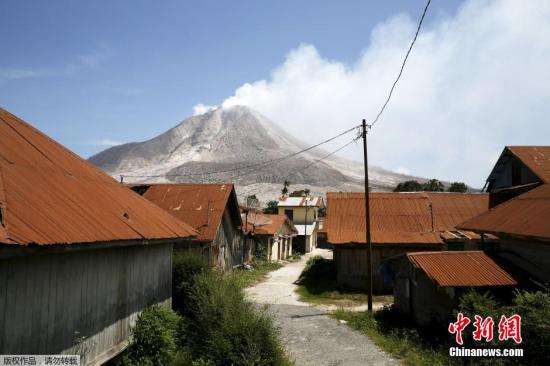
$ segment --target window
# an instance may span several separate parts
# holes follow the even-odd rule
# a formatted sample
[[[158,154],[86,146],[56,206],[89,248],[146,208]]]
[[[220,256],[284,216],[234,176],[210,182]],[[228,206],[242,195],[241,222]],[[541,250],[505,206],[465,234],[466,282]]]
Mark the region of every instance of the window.
[[[293,210],[291,209],[285,209],[284,211],[285,215],[289,218],[289,220],[293,221]]]

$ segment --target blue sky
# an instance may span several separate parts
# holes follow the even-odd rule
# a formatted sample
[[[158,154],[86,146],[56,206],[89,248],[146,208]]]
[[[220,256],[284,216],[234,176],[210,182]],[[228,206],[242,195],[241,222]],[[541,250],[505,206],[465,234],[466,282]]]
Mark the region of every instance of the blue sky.
[[[381,20],[399,12],[408,12],[417,17],[425,1],[368,2],[362,1],[335,2],[330,1],[81,1],[7,1],[0,2],[0,40],[3,50],[0,62],[0,105],[33,124],[84,157],[106,148],[93,142],[144,140],[166,130],[190,114],[193,106],[199,103],[217,104],[245,82],[265,78],[273,68],[282,62],[287,52],[303,43],[313,44],[328,58],[352,62],[366,46],[371,28]],[[435,1],[434,10],[453,12],[457,2]]]
[[[377,113],[397,72],[426,1],[422,0],[378,1],[46,1],[3,0],[0,4],[0,41],[3,47],[0,62],[0,105],[40,129],[85,158],[113,143],[145,140],[167,130],[192,114],[195,105],[245,104],[255,108],[295,135],[306,136],[307,143],[317,142]],[[434,0],[402,79],[387,110],[371,137],[371,161],[376,165],[421,176],[464,181],[479,188],[505,144],[547,144],[550,89],[544,80],[550,80],[550,21],[550,3],[546,1]],[[360,160],[362,148],[356,146],[344,150],[341,155]]]

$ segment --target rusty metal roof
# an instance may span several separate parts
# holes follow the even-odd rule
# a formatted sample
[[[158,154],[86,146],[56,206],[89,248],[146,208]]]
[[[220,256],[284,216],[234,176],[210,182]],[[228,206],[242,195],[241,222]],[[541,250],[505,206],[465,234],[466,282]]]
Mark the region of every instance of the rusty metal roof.
[[[518,158],[536,175],[545,183],[550,183],[550,146],[508,146],[507,149]]]
[[[457,224],[488,209],[488,194],[434,193],[392,193],[370,192],[370,209],[372,230],[371,235],[373,243],[420,243],[433,244],[441,242],[439,231],[453,230]],[[327,215],[325,221],[328,241],[333,244],[356,243],[365,243],[365,205],[364,192],[328,192],[327,197]],[[433,213],[433,229],[432,226],[432,211]]]
[[[499,265],[482,251],[438,251],[434,252],[419,252],[407,253],[407,258],[415,267],[420,269],[439,286],[464,287],[514,286],[518,284],[517,280],[508,272]]]
[[[252,232],[257,235],[274,235],[279,233],[288,234],[297,234],[298,232],[293,224],[286,215],[269,214],[265,214],[257,212],[249,212],[247,217],[242,220],[247,222],[247,231]],[[284,225],[289,229],[283,230]]]
[[[532,237],[537,238],[550,239],[550,184],[545,184],[541,186],[520,195],[458,225],[459,229],[490,233],[497,235],[511,235]]]
[[[162,210],[120,184],[103,172],[31,126],[0,107],[0,242],[4,244],[24,245],[35,244],[42,245],[105,242],[119,240],[152,239],[167,239],[188,237],[196,234],[194,229],[168,215]]]
[[[236,227],[242,227],[242,223],[241,219],[236,195],[233,184],[196,184],[178,183],[176,184],[148,184],[132,185],[132,188],[138,192],[145,198],[168,212],[175,217],[194,227],[199,233],[196,239],[200,241],[212,241],[216,234],[224,213],[227,206]]]

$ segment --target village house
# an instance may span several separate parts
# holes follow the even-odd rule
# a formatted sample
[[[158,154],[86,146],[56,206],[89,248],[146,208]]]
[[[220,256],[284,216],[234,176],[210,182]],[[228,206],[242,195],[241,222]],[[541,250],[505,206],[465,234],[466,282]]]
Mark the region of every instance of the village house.
[[[490,208],[495,206],[541,185],[550,183],[550,146],[507,146],[504,149],[488,177],[484,188],[490,195]]]
[[[125,348],[138,315],[146,307],[155,304],[171,307],[172,257],[173,245],[197,234],[194,229],[178,220],[120,184],[98,169],[7,111],[0,109],[0,354],[82,354],[82,365],[103,364]]]
[[[284,260],[288,258],[292,255],[293,247],[293,238],[299,233],[293,224],[286,215],[265,214],[255,211],[250,211],[242,215],[248,232],[252,234],[256,240],[256,253],[260,253],[264,254],[267,260],[273,261]]]
[[[532,147],[524,146],[522,147],[506,147],[503,153],[487,179],[489,192],[497,197],[493,200],[499,204],[487,211],[459,225],[461,229],[473,231],[485,237],[492,234],[500,238],[498,245],[494,247],[493,254],[513,265],[528,274],[533,283],[550,285],[550,147],[538,146]]]
[[[278,211],[279,215],[286,215],[293,223],[299,232],[294,241],[294,247],[296,251],[303,253],[308,253],[317,247],[317,239],[319,216],[319,211],[324,205],[323,199],[319,197],[306,196],[302,197],[294,197],[282,196],[278,203]]]
[[[495,207],[486,212],[459,225],[462,229],[474,231],[483,235],[492,234],[496,235],[500,238],[499,243],[493,250],[494,254],[509,262],[529,274],[534,282],[550,284],[550,184],[544,184]]]
[[[373,291],[377,293],[391,292],[394,270],[389,259],[408,252],[436,250],[465,250],[478,249],[481,244],[480,236],[472,232],[455,230],[456,225],[488,209],[488,194],[436,193],[394,193],[370,192],[370,209],[373,274]],[[325,221],[328,243],[334,246],[334,256],[337,272],[337,282],[340,287],[354,289],[365,289],[367,285],[367,252],[365,232],[365,196],[363,192],[329,193],[327,195],[327,214]]]
[[[435,251],[433,252],[420,252],[408,253],[402,257],[399,270],[395,278],[394,291],[394,305],[398,311],[409,316],[417,323],[421,325],[427,325],[431,322],[447,321],[458,304],[460,296],[466,291],[473,288],[485,292],[490,291],[496,294],[509,291],[518,284],[517,278],[482,251]]]
[[[227,271],[252,259],[253,251],[253,240],[247,240],[243,227],[237,198],[233,184],[197,184],[176,183],[172,184],[149,184],[133,185],[132,189],[148,200],[172,215],[190,225],[198,231],[198,236],[194,238],[176,246],[176,250],[189,250],[202,256],[215,270]]]

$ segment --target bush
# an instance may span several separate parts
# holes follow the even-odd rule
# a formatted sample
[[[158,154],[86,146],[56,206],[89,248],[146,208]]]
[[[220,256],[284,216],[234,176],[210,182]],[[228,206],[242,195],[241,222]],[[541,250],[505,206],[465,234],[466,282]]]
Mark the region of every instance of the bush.
[[[192,360],[199,360],[203,364],[228,365],[283,365],[288,363],[286,356],[278,340],[278,331],[265,311],[258,311],[244,299],[244,295],[238,284],[229,276],[213,272],[205,272],[196,275],[194,283],[189,294],[189,302],[185,305],[189,308],[185,313],[182,324],[182,339]]]
[[[172,361],[177,350],[177,333],[181,320],[179,316],[171,310],[158,305],[154,305],[142,311],[139,316],[133,331],[127,354],[122,363],[126,365],[169,365]]]
[[[186,311],[186,305],[189,300],[188,295],[194,283],[195,274],[203,273],[209,271],[208,264],[199,256],[194,254],[175,251],[173,259],[172,297],[172,308],[179,313],[182,314]]]

